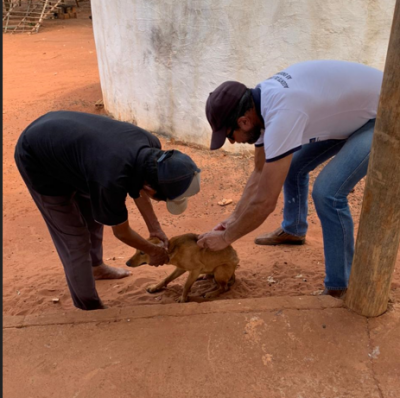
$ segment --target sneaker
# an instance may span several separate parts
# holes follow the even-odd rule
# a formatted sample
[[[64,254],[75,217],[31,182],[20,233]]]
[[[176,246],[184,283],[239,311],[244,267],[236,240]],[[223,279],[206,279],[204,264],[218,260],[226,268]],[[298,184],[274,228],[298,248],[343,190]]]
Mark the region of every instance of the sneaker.
[[[282,244],[299,245],[303,245],[305,242],[305,236],[296,236],[286,233],[281,227],[276,230],[270,233],[265,234],[260,236],[255,239],[255,244],[260,245],[278,245]]]

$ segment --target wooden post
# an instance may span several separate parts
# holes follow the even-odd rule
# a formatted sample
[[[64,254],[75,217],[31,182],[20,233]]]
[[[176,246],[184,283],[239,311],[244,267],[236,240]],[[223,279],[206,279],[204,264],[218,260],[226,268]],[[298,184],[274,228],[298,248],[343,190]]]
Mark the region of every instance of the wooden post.
[[[400,0],[397,0],[395,8],[378,110],[365,189],[361,216],[349,286],[345,299],[345,304],[351,309],[362,315],[370,317],[380,315],[385,312],[387,308],[392,276],[398,252],[400,236]]]

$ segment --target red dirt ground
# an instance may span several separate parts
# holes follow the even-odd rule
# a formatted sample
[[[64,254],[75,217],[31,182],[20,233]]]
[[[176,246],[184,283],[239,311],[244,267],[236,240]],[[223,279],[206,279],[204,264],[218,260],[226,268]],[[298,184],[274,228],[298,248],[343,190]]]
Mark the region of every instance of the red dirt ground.
[[[49,111],[63,109],[95,113],[105,113],[95,108],[95,101],[102,99],[92,27],[88,12],[79,11],[78,19],[46,21],[38,35],[4,35],[4,100],[3,117],[4,127],[3,144],[4,180],[3,184],[4,200],[3,216],[4,230],[4,314],[19,315],[66,311],[75,311],[69,294],[62,267],[44,223],[20,177],[13,161],[14,146],[22,130],[36,118]],[[218,299],[223,300],[235,298],[254,298],[272,296],[292,296],[311,295],[323,288],[324,263],[321,228],[310,199],[309,229],[306,245],[299,247],[261,247],[253,244],[254,237],[279,226],[282,215],[282,197],[276,211],[260,228],[234,244],[241,260],[237,275],[237,281],[232,290]],[[171,144],[167,139],[160,137],[165,149],[175,147],[191,155],[202,170],[202,190],[190,203],[187,212],[178,217],[168,214],[163,203],[154,205],[164,230],[170,237],[188,232],[203,233],[230,214],[238,200],[252,168],[253,160],[249,155],[234,156],[220,151],[216,152]],[[97,290],[108,307],[121,307],[141,304],[172,303],[181,293],[184,276],[175,281],[164,291],[151,296],[144,288],[149,284],[158,281],[171,271],[172,266],[154,267],[144,266],[133,270],[133,275],[122,280],[97,281]],[[113,235],[110,228],[106,228],[104,240],[104,254],[107,264],[123,268],[134,250],[118,241]],[[357,226],[361,210],[364,182],[361,182],[350,196],[352,212]],[[148,234],[133,202],[128,200],[131,224],[144,236]],[[392,299],[398,302],[400,298],[400,255],[393,278]],[[205,289],[208,282],[198,282],[192,290],[192,296]],[[233,204],[221,208],[217,203],[224,198],[233,200]],[[53,304],[52,297],[61,299],[57,304]],[[193,297],[191,301],[200,301]]]

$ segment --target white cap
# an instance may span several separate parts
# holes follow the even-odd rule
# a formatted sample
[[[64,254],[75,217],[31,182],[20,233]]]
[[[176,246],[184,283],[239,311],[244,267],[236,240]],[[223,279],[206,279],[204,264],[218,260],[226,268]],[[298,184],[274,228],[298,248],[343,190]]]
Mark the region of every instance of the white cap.
[[[177,215],[181,214],[186,210],[188,202],[187,198],[196,195],[200,190],[200,172],[195,172],[191,183],[188,188],[183,194],[176,198],[172,200],[167,199],[166,203],[168,211],[173,215]]]

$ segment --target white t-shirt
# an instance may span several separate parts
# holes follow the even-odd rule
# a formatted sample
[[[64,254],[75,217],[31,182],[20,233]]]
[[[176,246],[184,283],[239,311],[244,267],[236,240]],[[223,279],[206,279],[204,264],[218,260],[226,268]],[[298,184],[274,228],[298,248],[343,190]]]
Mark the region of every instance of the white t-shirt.
[[[264,145],[266,161],[274,161],[298,149],[304,144],[331,139],[345,139],[371,119],[376,118],[383,75],[381,71],[361,64],[342,61],[321,60],[298,63],[289,67],[257,85],[261,92],[261,114],[264,120],[265,129],[255,146]]]

